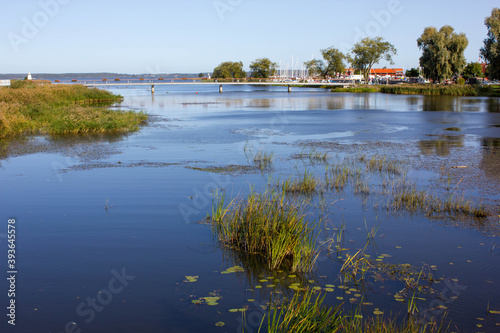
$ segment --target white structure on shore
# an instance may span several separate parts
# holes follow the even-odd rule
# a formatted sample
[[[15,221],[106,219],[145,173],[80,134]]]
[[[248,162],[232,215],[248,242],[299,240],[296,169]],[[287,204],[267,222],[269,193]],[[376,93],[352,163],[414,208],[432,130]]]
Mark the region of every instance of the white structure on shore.
[[[31,81],[32,80],[32,76],[31,73],[28,73],[27,78],[28,81]]]

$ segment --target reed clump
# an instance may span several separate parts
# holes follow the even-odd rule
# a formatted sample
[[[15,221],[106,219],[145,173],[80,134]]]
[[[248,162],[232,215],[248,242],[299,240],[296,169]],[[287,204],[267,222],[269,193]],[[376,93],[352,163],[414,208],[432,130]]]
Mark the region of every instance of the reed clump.
[[[244,199],[227,202],[224,194],[218,195],[212,206],[212,215],[210,219],[214,234],[220,244],[239,252],[252,256],[259,256],[268,265],[269,269],[287,269],[294,271],[308,272],[314,264],[317,255],[316,246],[316,239],[314,231],[314,222],[308,221],[305,217],[305,204],[299,200],[287,197],[284,192],[268,190],[263,193],[251,193]]]
[[[411,212],[415,212],[420,211],[430,215],[441,213],[470,216],[476,218],[484,218],[490,215],[482,205],[476,205],[462,197],[457,197],[450,195],[446,200],[433,195],[418,190],[413,187],[408,187],[394,189],[392,201],[388,205],[389,209],[397,210],[404,209]]]
[[[425,333],[435,333],[448,331],[443,321],[439,322],[423,320],[411,315],[407,316],[404,320],[400,320],[396,317],[389,317],[384,316],[382,311],[375,310],[377,315],[364,318],[359,308],[347,312],[341,311],[339,306],[335,307],[328,306],[323,303],[326,295],[308,288],[303,293],[298,292],[290,299],[286,299],[280,302],[275,302],[274,306],[270,307],[268,314],[267,325],[267,332],[274,333],[297,332],[309,333],[332,332],[360,333],[364,332]],[[264,319],[259,330],[261,333]]]
[[[302,332],[306,333],[313,332],[338,332],[342,325],[342,318],[339,308],[334,308],[323,305],[326,294],[316,293],[311,289],[307,289],[304,293],[297,292],[291,300],[286,300],[281,304],[274,306],[269,312],[267,332],[271,333],[288,332]]]
[[[253,159],[254,165],[259,169],[263,171],[266,170],[272,169],[273,161],[274,157],[274,153],[271,152],[259,151],[254,155]]]
[[[40,85],[25,81],[17,81],[12,87],[0,89],[0,138],[5,138],[23,134],[64,134],[126,132],[138,130],[141,123],[147,120],[147,114],[128,111],[113,111],[103,107],[96,107],[93,103],[117,101],[123,98],[107,91],[86,87],[82,85]]]
[[[320,190],[321,186],[321,181],[315,177],[312,173],[306,170],[302,176],[298,178],[291,178],[291,177],[284,181],[279,181],[278,186],[284,193],[293,194],[301,194],[308,195],[313,194]]]

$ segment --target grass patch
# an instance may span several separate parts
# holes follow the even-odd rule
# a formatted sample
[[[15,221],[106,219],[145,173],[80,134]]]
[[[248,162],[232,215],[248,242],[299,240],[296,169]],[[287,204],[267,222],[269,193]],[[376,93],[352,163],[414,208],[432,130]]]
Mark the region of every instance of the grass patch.
[[[419,211],[429,215],[431,215],[443,213],[451,215],[463,215],[475,218],[484,218],[489,216],[487,210],[481,205],[475,205],[462,197],[456,197],[451,195],[446,199],[442,199],[431,194],[427,194],[423,191],[419,191],[413,187],[414,188],[396,188],[393,193],[393,197],[391,201],[388,205],[388,209],[393,210],[399,210],[404,209],[411,212],[415,212]]]
[[[342,320],[339,309],[325,306],[323,304],[326,294],[321,295],[321,293],[315,294],[310,288],[303,293],[296,292],[291,300],[285,300],[282,304],[273,306],[269,313],[268,328],[268,333],[291,332],[337,332],[341,327]]]
[[[378,92],[392,94],[425,95],[441,95],[464,96],[479,96],[500,97],[500,86],[461,85],[453,84],[449,85],[427,84],[400,84],[396,85],[371,85],[342,88],[338,87],[331,89],[332,92],[357,93],[371,93]]]
[[[254,165],[259,169],[263,171],[263,170],[267,170],[272,169],[273,161],[274,157],[274,153],[271,153],[263,151],[259,151],[254,155],[253,159]]]
[[[386,86],[381,86],[380,92],[392,94],[409,94],[432,95],[441,95],[464,96],[487,96],[496,97],[500,96],[500,91],[499,87],[493,86],[467,85],[458,85],[454,84],[450,85],[418,84],[406,84],[402,85]]]
[[[316,240],[314,234],[314,224],[305,219],[305,205],[300,201],[286,197],[284,192],[268,191],[261,194],[252,193],[242,200],[233,200],[227,204],[224,194],[217,197],[213,204],[211,220],[213,231],[219,243],[237,251],[254,256],[260,256],[270,269],[276,269],[280,268],[305,272],[311,270],[316,258]]]
[[[303,150],[301,153],[295,154],[291,157],[294,159],[298,159],[302,160],[307,159],[312,163],[316,163],[319,162],[323,163],[327,163],[329,158],[328,153],[324,152],[319,152],[314,150],[307,153],[306,154]]]
[[[128,111],[114,111],[103,107],[95,106],[95,103],[117,101],[123,98],[107,91],[85,87],[81,85],[42,85],[21,81],[15,81],[11,87],[0,89],[0,139],[25,134],[50,134],[54,135],[61,134],[98,133],[125,132],[138,130],[140,125],[147,120],[147,114]]]
[[[368,170],[373,171],[371,172],[377,171],[380,173],[384,172],[393,175],[398,175],[403,173],[403,168],[401,164],[393,160],[389,160],[385,156],[383,157],[373,156],[368,160],[363,156],[358,159],[362,162],[366,162],[366,167],[367,165]]]
[[[302,177],[292,179],[291,177],[284,181],[279,181],[278,186],[284,193],[293,194],[303,194],[307,195],[316,193],[320,189],[321,181],[317,179],[314,175],[306,170]]]
[[[267,331],[271,333],[300,332],[306,333],[325,332],[344,332],[351,333],[374,332],[434,333],[447,331],[444,323],[430,322],[426,320],[420,320],[410,315],[402,321],[398,321],[396,317],[388,318],[383,316],[383,312],[376,309],[374,312],[377,316],[365,318],[360,313],[359,309],[354,309],[349,313],[343,313],[338,307],[334,308],[323,304],[326,294],[307,289],[304,293],[297,292],[290,301],[286,299],[280,303],[276,302],[270,309],[268,315]]]

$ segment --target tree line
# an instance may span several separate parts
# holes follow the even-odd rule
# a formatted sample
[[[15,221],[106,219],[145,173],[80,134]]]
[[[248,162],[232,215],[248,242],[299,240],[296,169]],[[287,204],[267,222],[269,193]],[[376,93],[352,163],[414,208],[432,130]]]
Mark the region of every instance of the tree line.
[[[466,78],[477,77],[483,77],[482,65],[476,62],[466,63],[464,52],[468,45],[468,39],[464,33],[456,33],[452,26],[446,25],[438,29],[434,27],[426,27],[423,33],[417,40],[417,44],[422,53],[419,62],[422,72],[418,69],[411,69],[405,73],[410,77],[417,77],[421,75],[440,83],[453,77],[462,75]],[[332,77],[345,73],[346,63],[350,64],[355,71],[360,71],[367,83],[373,66],[383,60],[393,64],[393,58],[397,53],[396,47],[381,37],[369,38],[368,37],[355,44],[347,55],[333,47],[321,50],[322,59],[313,59],[303,64],[311,76]],[[480,57],[486,62],[486,74],[489,79],[494,80],[500,79],[500,8],[494,8],[490,16],[485,19],[485,25],[488,31],[484,44],[480,51]],[[227,62],[222,63],[214,69],[212,78],[244,78],[247,74],[243,69],[243,62]],[[276,73],[277,64],[266,58],[260,58],[250,63],[250,69],[254,78],[268,78]]]

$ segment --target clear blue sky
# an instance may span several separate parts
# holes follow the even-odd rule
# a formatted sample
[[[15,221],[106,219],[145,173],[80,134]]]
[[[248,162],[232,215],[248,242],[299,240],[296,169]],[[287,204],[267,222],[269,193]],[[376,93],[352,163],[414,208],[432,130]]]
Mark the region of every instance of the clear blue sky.
[[[266,0],[145,0],[139,1],[119,0],[24,0],[14,1],[0,0],[0,73],[40,73],[93,72],[142,73],[209,72],[222,61],[243,61],[245,68],[256,58],[267,57],[285,67],[299,60],[300,68],[303,61],[320,56],[319,50],[332,46],[345,50],[365,35],[372,37],[380,36],[395,45],[398,51],[394,66],[407,68],[418,66],[419,50],[416,45],[416,40],[427,26],[440,27],[447,24],[453,26],[456,32],[465,32],[470,42],[465,54],[468,61],[478,61],[480,48],[486,35],[484,18],[490,15],[493,7],[500,7],[498,0],[445,0],[354,0],[350,1],[340,0]],[[391,14],[374,18],[374,13]],[[380,62],[379,67],[389,64]]]

